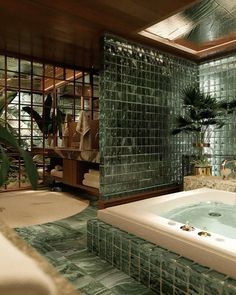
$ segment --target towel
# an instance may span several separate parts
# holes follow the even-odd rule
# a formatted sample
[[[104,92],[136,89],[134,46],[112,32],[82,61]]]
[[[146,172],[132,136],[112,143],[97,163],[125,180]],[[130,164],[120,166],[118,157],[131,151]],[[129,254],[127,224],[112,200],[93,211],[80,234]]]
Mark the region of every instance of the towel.
[[[63,171],[59,171],[55,169],[52,169],[50,172],[51,175],[59,178],[63,178]]]
[[[55,168],[55,170],[60,171],[64,170],[63,169],[61,165],[56,165]]]
[[[91,149],[91,144],[90,127],[89,120],[85,111],[81,111],[80,114],[78,122],[76,128],[76,133],[77,131],[80,135],[80,145],[79,149],[82,151]]]
[[[1,247],[0,256],[0,261],[1,265],[0,270],[0,294],[11,295],[55,295],[57,294],[55,286],[53,282],[49,276],[40,269],[33,259],[27,256],[17,248],[7,239],[0,233],[0,243]]]
[[[99,182],[97,181],[89,181],[85,179],[82,181],[82,183],[83,185],[92,187],[97,188],[99,188]]]
[[[69,123],[72,122],[72,115],[67,113],[65,118],[65,122],[63,127],[62,136],[69,136]]]
[[[99,177],[100,173],[99,170],[89,169],[89,173],[94,175],[98,175]]]
[[[100,180],[100,175],[98,174],[85,173],[84,175],[84,179],[89,180],[87,181],[92,181],[99,182]]]
[[[89,121],[87,115],[85,111],[81,111],[80,113],[78,122],[76,127],[76,131],[82,135],[83,137],[90,129]]]

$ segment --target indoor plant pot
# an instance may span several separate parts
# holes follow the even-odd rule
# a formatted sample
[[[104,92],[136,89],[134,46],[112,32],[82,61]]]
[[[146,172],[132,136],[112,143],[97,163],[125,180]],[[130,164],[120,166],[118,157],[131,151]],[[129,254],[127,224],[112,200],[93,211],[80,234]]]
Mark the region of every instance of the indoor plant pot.
[[[176,127],[172,131],[172,136],[181,132],[189,133],[193,134],[194,141],[193,144],[196,149],[196,160],[194,164],[196,168],[195,173],[201,171],[206,170],[207,175],[211,172],[210,168],[210,164],[208,161],[207,156],[204,152],[204,148],[210,146],[209,142],[206,142],[207,134],[210,130],[209,126],[213,126],[219,129],[225,125],[226,121],[225,122],[226,115],[231,113],[235,110],[236,106],[236,100],[228,102],[224,101],[217,101],[216,98],[211,97],[211,96],[200,91],[198,87],[191,86],[184,89],[182,93],[183,95],[182,97],[184,109],[184,115],[180,115],[176,117]],[[201,162],[204,156],[204,163]],[[202,168],[205,169],[198,170]]]

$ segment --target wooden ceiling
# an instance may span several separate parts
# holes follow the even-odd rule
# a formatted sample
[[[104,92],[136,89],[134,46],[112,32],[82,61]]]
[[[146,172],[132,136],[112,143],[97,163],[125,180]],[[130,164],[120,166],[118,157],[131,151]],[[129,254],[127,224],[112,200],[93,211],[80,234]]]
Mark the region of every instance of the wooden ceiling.
[[[100,0],[19,0],[7,0],[0,3],[0,51],[51,62],[67,65],[71,65],[86,68],[99,68],[100,38],[104,32],[108,32],[163,49],[175,51],[178,54],[182,54],[180,50],[171,48],[158,42],[152,41],[143,36],[137,35],[139,31],[148,26],[171,15],[196,2],[196,0]],[[191,54],[182,53],[186,56],[194,58]]]

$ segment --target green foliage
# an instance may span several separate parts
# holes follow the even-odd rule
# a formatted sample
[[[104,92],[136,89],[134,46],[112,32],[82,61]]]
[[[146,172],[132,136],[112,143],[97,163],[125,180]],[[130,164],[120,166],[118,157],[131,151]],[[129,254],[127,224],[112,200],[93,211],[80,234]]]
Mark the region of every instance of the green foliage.
[[[10,163],[8,158],[2,146],[0,146],[0,161],[1,165],[0,174],[0,188],[6,181],[8,176],[8,172],[10,168]]]
[[[44,102],[42,115],[41,115],[31,107],[29,106],[23,107],[22,110],[26,112],[34,119],[42,133],[44,133],[46,139],[49,134],[56,134],[57,130],[59,130],[59,136],[62,137],[62,123],[64,123],[65,115],[58,107],[52,114],[52,117],[51,115],[52,101],[53,103],[51,94],[48,94]]]
[[[236,108],[236,100],[229,102],[223,101],[219,102],[214,98],[207,94],[205,94],[195,87],[191,86],[184,89],[182,98],[185,110],[184,116],[179,115],[176,119],[176,128],[172,132],[173,135],[180,133],[180,132],[193,133],[200,139],[203,139],[205,133],[210,125],[213,125],[217,128],[222,128],[225,124],[225,115],[233,112]]]
[[[198,155],[198,157],[190,163],[194,164],[196,166],[206,167],[210,165],[210,163],[207,156],[205,155]]]
[[[17,93],[18,92],[15,92],[11,91],[13,92],[8,92],[8,95],[5,99],[5,95],[1,96],[0,99],[0,115],[2,114],[4,110],[6,105],[7,105],[16,97]]]
[[[15,137],[14,136],[6,127],[0,126],[0,142],[5,145],[10,147],[18,151],[20,155],[23,159],[24,160],[26,173],[33,188],[37,188],[37,184],[38,176],[37,170],[29,153],[21,148],[18,143]],[[10,166],[10,161],[4,149],[3,148],[1,144],[0,147],[0,188],[7,181],[8,173]]]

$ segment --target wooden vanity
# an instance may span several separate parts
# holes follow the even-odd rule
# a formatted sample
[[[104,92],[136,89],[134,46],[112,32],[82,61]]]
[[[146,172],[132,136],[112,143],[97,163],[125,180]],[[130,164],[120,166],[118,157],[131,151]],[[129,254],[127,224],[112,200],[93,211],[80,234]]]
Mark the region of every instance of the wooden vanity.
[[[50,148],[40,149],[34,149],[34,153],[38,154],[40,153],[44,153],[44,157],[50,159],[50,165],[49,170],[51,170],[57,165],[62,166],[63,172],[63,176],[61,177],[54,175],[50,174],[50,175],[54,180],[59,181],[65,184],[82,189],[86,191],[95,196],[99,196],[99,190],[100,189],[84,185],[82,183],[84,176],[84,174],[89,172],[89,169],[99,170],[99,150],[82,151],[72,148],[60,148],[54,147],[56,148]],[[47,178],[49,175],[45,175]]]

